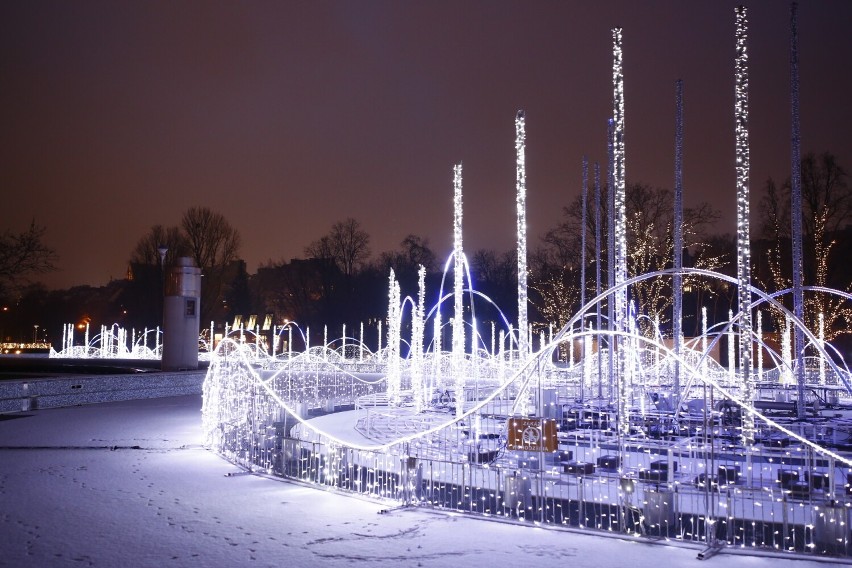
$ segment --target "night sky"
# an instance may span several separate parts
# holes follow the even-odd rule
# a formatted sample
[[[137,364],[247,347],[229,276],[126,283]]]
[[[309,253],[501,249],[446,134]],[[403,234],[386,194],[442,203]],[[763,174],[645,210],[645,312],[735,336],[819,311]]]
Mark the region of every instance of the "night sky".
[[[223,213],[243,236],[242,255],[252,273],[261,262],[302,257],[304,247],[346,217],[356,217],[371,236],[373,254],[392,249],[410,232],[427,238],[440,258],[452,252],[452,165],[464,163],[465,247],[504,250],[514,247],[514,118],[518,109],[526,110],[529,245],[560,220],[561,210],[581,189],[581,156],[606,164],[606,120],[611,113],[612,27],[624,27],[627,178],[656,186],[673,187],[675,80],[684,79],[684,191],[687,206],[706,199],[724,215],[715,232],[733,234],[735,214],[734,125],[734,1],[584,2],[431,1],[249,2],[86,2],[5,1],[0,11],[0,230],[22,231],[33,218],[48,229],[46,241],[58,251],[60,270],[41,279],[50,287],[105,283],[123,276],[134,244],[153,224],[177,225],[184,209],[199,204]],[[852,171],[852,1],[807,0],[799,8],[802,150],[831,151]],[[749,24],[752,219],[757,218],[757,194],[769,175],[782,182],[790,173],[789,1],[749,2]]]

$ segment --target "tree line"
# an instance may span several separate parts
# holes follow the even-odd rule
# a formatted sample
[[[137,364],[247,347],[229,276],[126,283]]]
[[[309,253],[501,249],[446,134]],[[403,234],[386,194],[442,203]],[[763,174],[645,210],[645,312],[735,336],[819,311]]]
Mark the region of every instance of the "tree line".
[[[19,314],[21,334],[32,328],[29,319],[38,319],[54,330],[64,323],[88,321],[142,329],[154,327],[161,322],[163,270],[181,256],[190,256],[202,270],[201,324],[233,322],[236,316],[268,315],[274,324],[295,321],[318,332],[324,324],[337,328],[381,321],[387,316],[388,275],[392,268],[404,295],[416,296],[419,266],[426,267],[428,303],[436,301],[444,264],[425,237],[407,234],[396,249],[372,255],[370,235],[357,219],[349,218],[334,222],[326,232],[304,246],[303,258],[268,261],[250,276],[240,258],[241,236],[223,215],[206,207],[193,207],[185,211],[178,226],[155,225],[139,239],[129,257],[128,277],[99,289],[80,287],[50,293],[29,280],[56,265],[56,253],[44,244],[44,228],[34,223],[21,234],[5,232],[0,239],[0,297]],[[561,326],[578,310],[583,285],[587,301],[595,295],[598,270],[601,276],[601,290],[608,288],[607,236],[611,232],[604,196],[599,206],[600,226],[595,223],[594,187],[587,188],[586,215],[580,194],[563,209],[563,220],[543,234],[529,255],[530,319],[538,327]],[[804,250],[804,284],[852,291],[852,268],[846,260],[852,250],[852,196],[847,173],[831,153],[806,155],[802,161]],[[628,252],[627,272],[631,276],[672,267],[673,250],[674,194],[671,190],[633,182],[626,187]],[[753,275],[756,284],[770,293],[789,288],[791,280],[790,183],[768,179],[761,189],[756,219],[752,221]],[[736,270],[735,239],[730,233],[714,233],[720,213],[703,202],[683,210],[684,266],[715,270],[733,276]],[[467,253],[477,290],[493,299],[509,321],[517,321],[517,251],[482,250]],[[712,322],[727,319],[727,311],[737,307],[734,286],[695,278],[684,278],[684,332],[689,335],[700,333],[699,311],[707,307]],[[629,290],[642,331],[650,334],[652,322],[666,330],[671,323],[672,297],[671,278],[657,278],[638,283]],[[806,318],[813,331],[822,312],[827,339],[852,332],[852,307],[845,301],[817,292],[806,294]],[[484,322],[502,317],[490,304],[476,307],[478,320]],[[774,313],[765,325],[778,330],[784,323]],[[7,323],[3,338],[10,339],[11,326]],[[596,250],[596,232],[600,233],[601,250]],[[599,195],[607,196],[606,182],[599,189]],[[161,263],[160,248],[168,249]]]

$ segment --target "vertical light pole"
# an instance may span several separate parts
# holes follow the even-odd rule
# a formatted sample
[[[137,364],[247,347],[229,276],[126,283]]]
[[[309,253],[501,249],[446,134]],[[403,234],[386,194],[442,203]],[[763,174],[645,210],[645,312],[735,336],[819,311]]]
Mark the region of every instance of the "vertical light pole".
[[[749,187],[750,163],[749,159],[748,96],[747,9],[740,5],[736,10],[735,106],[736,171],[737,185],[737,265],[739,326],[740,330],[739,360],[741,381],[740,399],[751,406],[754,396],[752,369],[752,346],[751,341],[752,323],[750,306],[751,302],[751,271],[749,205],[750,196]],[[743,446],[749,447],[753,444],[755,431],[754,416],[746,411],[743,416],[742,433]]]

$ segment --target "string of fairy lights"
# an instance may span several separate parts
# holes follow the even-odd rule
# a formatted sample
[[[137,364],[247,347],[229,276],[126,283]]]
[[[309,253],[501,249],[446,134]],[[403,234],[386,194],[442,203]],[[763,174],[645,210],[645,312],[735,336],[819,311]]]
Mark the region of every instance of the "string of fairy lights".
[[[539,351],[535,351],[527,315],[525,114],[519,110],[515,122],[519,318],[517,328],[509,322],[491,323],[490,350],[480,336],[462,247],[462,165],[453,167],[453,253],[444,270],[453,270],[453,293],[438,292],[438,307],[426,310],[425,269],[419,269],[417,299],[403,298],[392,270],[389,279],[386,346],[365,355],[362,326],[360,344],[329,357],[326,346],[257,364],[238,341],[223,341],[204,383],[203,429],[209,446],[247,469],[413,505],[697,543],[850,556],[852,539],[847,526],[852,477],[841,478],[852,461],[842,445],[829,445],[837,423],[793,419],[783,414],[801,408],[778,398],[759,408],[750,351],[757,343],[759,376],[766,350],[781,370],[793,368],[790,338],[796,329],[821,360],[817,385],[827,393],[852,397],[849,369],[829,357],[822,332],[817,337],[778,299],[785,291],[768,294],[752,286],[750,270],[748,191],[748,70],[746,9],[736,9],[735,107],[737,195],[737,277],[681,265],[628,277],[624,127],[624,83],[621,28],[613,29],[613,115],[608,127],[607,207],[610,286],[602,291],[600,257],[596,263],[595,297],[586,301],[561,330],[539,330]],[[738,286],[738,312],[709,329],[705,306],[701,306],[702,336],[681,342],[681,325],[674,326],[674,342],[666,341],[658,319],[636,314],[628,302],[628,289],[658,278],[672,278],[677,297],[684,278]],[[682,82],[676,82],[676,225],[682,225]],[[780,355],[763,342],[761,308],[788,316]],[[601,252],[601,195],[599,166],[594,164],[595,247]],[[453,296],[450,350],[444,351],[441,303]],[[725,337],[729,348],[727,369],[711,358]],[[583,160],[583,249],[585,245],[588,172]],[[572,345],[567,361],[557,362],[554,352],[567,342]],[[650,319],[651,336],[639,332],[640,317]],[[407,354],[400,348],[406,343],[404,317],[411,317]],[[682,233],[675,237],[674,250],[682,252]],[[787,392],[781,379],[771,394]],[[432,318],[432,342],[424,337]],[[576,361],[573,346],[577,340],[582,346]],[[852,294],[827,291],[852,301]],[[466,293],[471,318],[464,317]],[[610,317],[602,326],[604,304]],[[751,324],[757,309],[757,330]],[[852,417],[848,425],[852,447]]]
[[[523,110],[518,110],[515,121],[516,179],[517,236],[518,288],[518,336],[519,354],[523,359],[529,352],[529,346],[527,334],[528,324],[527,264],[527,238],[526,205],[525,121],[525,114]]]
[[[747,10],[745,6],[738,6],[736,12],[735,104],[735,135],[737,202],[737,258],[739,341],[739,372],[742,384],[741,389],[742,400],[749,401],[754,400],[754,393],[752,375],[752,352],[751,335],[752,331],[751,302],[750,211],[749,171],[750,167],[748,117],[748,60],[747,43],[748,29]],[[753,417],[747,413],[743,420],[742,437],[744,445],[749,446],[754,442],[754,426]]]

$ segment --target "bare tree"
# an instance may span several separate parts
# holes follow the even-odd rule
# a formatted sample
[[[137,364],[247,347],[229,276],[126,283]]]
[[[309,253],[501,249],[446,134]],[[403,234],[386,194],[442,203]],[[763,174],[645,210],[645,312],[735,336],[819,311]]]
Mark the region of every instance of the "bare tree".
[[[434,271],[436,266],[436,256],[429,246],[429,240],[410,233],[401,241],[399,250],[384,252],[380,254],[376,262],[376,267],[381,273],[387,274],[392,267],[399,279],[412,275],[416,278],[418,270],[421,264],[429,274]]]
[[[25,231],[18,233],[7,231],[0,234],[0,293],[7,292],[14,288],[27,283],[30,276],[55,270],[55,263],[58,258],[55,250],[45,245],[43,238],[46,231],[44,227],[36,225],[34,219]]]
[[[187,254],[189,248],[187,240],[179,227],[165,227],[159,224],[151,227],[148,233],[140,238],[131,254],[130,260],[131,264],[137,264],[151,266],[160,264],[159,247],[166,246],[167,252],[164,261],[166,266],[174,263],[174,259]]]
[[[181,225],[187,241],[189,253],[203,273],[200,321],[204,326],[223,299],[227,283],[227,272],[230,265],[236,260],[241,243],[239,232],[231,226],[224,216],[206,207],[192,207],[183,214]]]
[[[206,207],[191,207],[183,215],[181,225],[188,242],[189,252],[196,263],[202,270],[211,269],[218,269],[226,266],[232,261],[236,259],[241,243],[239,232],[231,226],[224,216]]]
[[[369,239],[369,234],[363,230],[359,222],[351,217],[345,220],[336,222],[328,234],[313,242],[305,248],[305,254],[313,258],[324,259],[332,258],[346,277],[352,277],[370,256]]]

